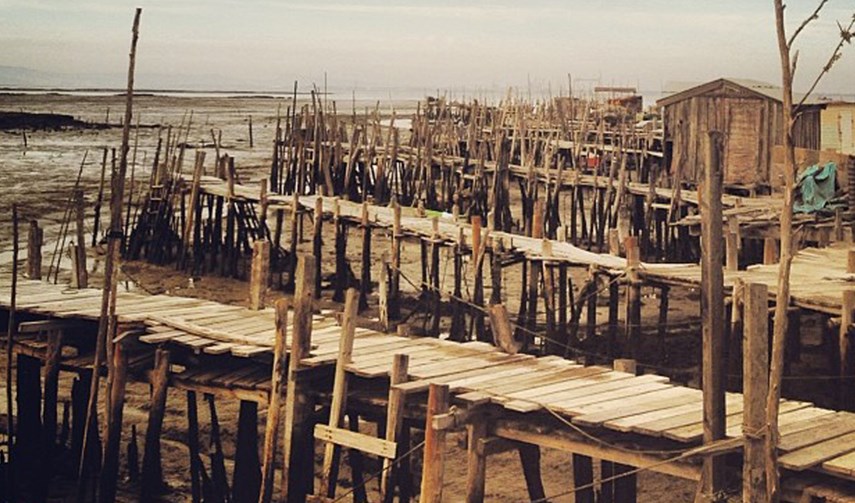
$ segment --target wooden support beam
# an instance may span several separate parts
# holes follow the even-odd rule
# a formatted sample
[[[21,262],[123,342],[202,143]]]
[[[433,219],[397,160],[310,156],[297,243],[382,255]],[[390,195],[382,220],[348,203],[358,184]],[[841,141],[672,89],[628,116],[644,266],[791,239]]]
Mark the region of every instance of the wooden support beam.
[[[259,310],[265,308],[265,298],[269,282],[270,264],[270,243],[265,239],[253,241],[253,247],[251,269],[249,299],[249,308],[252,310]]]
[[[480,503],[484,502],[486,477],[486,466],[487,454],[484,448],[487,436],[488,426],[487,421],[483,420],[477,420],[467,424],[467,471],[466,494],[466,503]]]
[[[315,200],[313,219],[313,254],[316,258],[315,265],[315,280],[314,285],[313,298],[319,299],[321,295],[322,265],[322,260],[320,260],[322,253],[323,204],[323,198],[319,197]]]
[[[351,363],[358,305],[358,292],[354,289],[349,289],[347,293],[337,360],[333,382],[332,398],[328,428],[332,430],[341,430],[342,416],[346,407],[348,389],[346,367]],[[327,441],[325,446],[323,466],[320,479],[321,496],[331,498],[335,495],[336,480],[331,479],[337,446],[335,442]],[[317,427],[315,431],[316,438],[325,439],[319,435]]]
[[[27,245],[27,254],[26,271],[28,279],[41,279],[42,275],[42,258],[43,230],[39,226],[37,220],[30,220]]]
[[[308,356],[311,349],[312,323],[311,322],[313,309],[312,294],[316,256],[302,255],[298,259],[294,300],[295,305],[292,341],[288,366],[283,446],[284,464],[281,501],[292,501],[302,503],[306,497],[314,492],[314,442],[312,422],[315,404],[298,372],[303,368],[301,361]]]
[[[404,425],[404,410],[406,395],[404,391],[396,387],[396,385],[405,383],[408,379],[409,356],[405,354],[396,354],[393,358],[392,370],[390,374],[390,384],[387,407],[385,440],[396,443],[396,457],[400,463],[409,463],[409,458],[401,459],[408,449],[407,445],[403,444],[400,440]],[[388,459],[383,459],[383,472],[381,476],[381,492],[384,502],[391,503],[394,497],[394,487],[398,482],[398,477],[401,471],[398,466],[393,465],[392,461]]]
[[[166,349],[158,348],[155,352],[155,360],[152,374],[152,394],[146,433],[141,478],[141,487],[140,500],[144,502],[155,501],[163,487],[162,468],[160,452],[160,440],[165,409],[169,376],[170,354]]]
[[[779,248],[777,239],[772,237],[768,237],[764,239],[763,258],[763,265],[769,265],[778,263]]]
[[[188,443],[190,462],[191,498],[192,503],[201,503],[202,499],[202,490],[201,485],[203,469],[200,456],[198,419],[196,391],[187,391],[186,394],[187,399]]]
[[[743,470],[743,502],[748,503],[764,503],[768,501],[766,475],[765,436],[765,420],[766,416],[765,403],[768,390],[769,370],[768,287],[760,283],[749,283],[744,285],[743,296],[743,331],[744,335],[743,350],[743,435],[745,440]]]
[[[232,502],[258,502],[260,493],[261,474],[258,450],[258,404],[252,401],[242,400],[240,404],[234,464],[232,491]]]
[[[636,503],[637,499],[637,473],[631,473],[635,467],[618,463],[614,463],[614,476],[616,477],[614,481],[614,501],[617,503]]]
[[[855,388],[853,388],[851,380],[855,375],[855,340],[855,331],[852,326],[855,321],[855,289],[847,288],[843,292],[840,329],[839,334],[840,380],[839,405],[842,410],[855,410]]]
[[[520,460],[530,501],[544,501],[546,497],[542,479],[541,466],[541,459],[540,446],[524,443],[519,445],[518,450]]]
[[[74,192],[75,204],[76,240],[74,247],[74,276],[76,279],[77,288],[88,288],[88,278],[85,241],[86,241],[84,234],[84,200],[82,188]]]
[[[371,292],[371,248],[372,230],[369,218],[369,203],[363,202],[361,207],[362,211],[361,219],[362,239],[361,269],[359,307],[360,311],[364,310],[368,308],[368,298]]]
[[[276,326],[271,382],[270,400],[268,408],[261,462],[262,472],[259,503],[268,503],[272,500],[274,484],[275,452],[280,422],[282,393],[287,373],[286,361],[287,334],[289,303],[287,299],[280,299],[275,304],[276,316],[275,320]]]
[[[448,413],[450,394],[448,385],[431,383],[429,389],[425,433],[424,462],[421,483],[421,492],[420,503],[442,503],[443,480],[445,453],[445,443],[446,431],[433,429],[433,416]]]
[[[628,354],[629,358],[635,358],[639,355],[641,340],[641,288],[642,284],[638,274],[638,270],[640,263],[640,250],[636,236],[628,236],[625,241],[627,265],[626,276],[627,274],[627,302],[626,331]]]
[[[574,494],[576,503],[594,503],[593,470],[593,462],[592,457],[574,453],[572,454],[573,476],[573,486],[576,491]]]
[[[701,301],[702,336],[702,375],[704,430],[704,443],[711,443],[725,437],[725,387],[726,375],[724,345],[724,302],[722,265],[723,261],[722,194],[723,172],[721,158],[723,134],[711,130],[707,144],[703,188],[700,208],[701,212],[701,259],[702,278]],[[704,474],[699,492],[699,501],[720,501],[725,485],[724,458],[720,456],[709,456],[704,458]]]
[[[735,217],[731,217],[727,219],[727,224],[724,230],[725,237],[726,259],[726,271],[737,271],[739,268],[739,240],[739,223]]]
[[[111,396],[109,402],[110,408],[107,420],[107,433],[105,437],[104,462],[99,477],[98,502],[110,503],[116,500],[116,486],[118,482],[122,427],[123,421],[123,409],[125,398],[125,390],[128,374],[128,358],[126,349],[122,343],[113,344],[113,359],[112,376],[108,381],[110,385],[109,392]]]
[[[36,476],[38,482],[35,488],[40,500],[47,496],[47,492],[54,469],[54,460],[56,453],[57,407],[59,367],[62,344],[62,331],[50,331],[47,337],[47,346],[44,357],[43,378],[44,383],[42,425],[41,469]]]

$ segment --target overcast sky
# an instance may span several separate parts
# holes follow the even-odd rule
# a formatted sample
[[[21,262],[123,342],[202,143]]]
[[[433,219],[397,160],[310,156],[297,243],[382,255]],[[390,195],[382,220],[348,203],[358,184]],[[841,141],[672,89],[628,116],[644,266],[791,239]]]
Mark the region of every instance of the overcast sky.
[[[596,79],[605,84],[640,86],[642,90],[657,91],[668,81],[705,81],[724,76],[741,77],[780,82],[772,0],[532,0],[524,1],[382,0],[285,0],[0,0],[0,65],[72,74],[120,75],[126,71],[133,7],[143,6],[138,61],[137,88],[159,87],[166,75],[199,89],[216,87],[217,81],[268,90],[290,88],[294,80],[322,85],[326,71],[331,85],[477,89],[532,85],[566,89],[568,72],[580,87]],[[854,0],[830,0],[822,15],[800,39],[799,86],[804,88],[824,63],[837,39],[836,22],[848,20],[855,10]],[[855,49],[851,46],[821,88],[827,92],[855,93]],[[812,10],[818,0],[792,0],[788,9],[790,30]]]

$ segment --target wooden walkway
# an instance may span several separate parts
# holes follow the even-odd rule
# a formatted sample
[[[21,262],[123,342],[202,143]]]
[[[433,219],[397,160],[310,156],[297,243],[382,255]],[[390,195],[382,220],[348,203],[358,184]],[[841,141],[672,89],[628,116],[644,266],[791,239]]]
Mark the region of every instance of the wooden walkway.
[[[435,339],[402,337],[359,328],[355,337],[353,359],[347,370],[353,375],[371,378],[388,376],[395,354],[409,354],[409,382],[397,386],[409,392],[424,391],[430,383],[447,383],[458,405],[494,404],[519,419],[546,409],[583,428],[602,428],[616,432],[668,439],[686,444],[698,444],[703,436],[701,391],[672,384],[664,377],[652,374],[637,376],[597,366],[586,366],[556,357],[505,354],[484,343],[457,343]],[[269,384],[269,356],[274,342],[274,315],[271,309],[257,311],[190,298],[120,292],[117,304],[118,321],[146,327],[139,340],[151,344],[179,344],[201,354],[227,355],[259,364],[259,360],[266,364],[251,377],[256,385]],[[855,414],[819,408],[809,403],[785,400],[781,401],[781,467],[795,471],[812,470],[855,481]],[[20,280],[17,302],[18,311],[37,317],[96,321],[100,312],[101,291],[94,289],[75,290],[39,281]],[[301,363],[317,367],[336,363],[340,330],[328,312],[314,317],[311,354]],[[727,436],[741,436],[743,400],[740,394],[727,395]],[[9,306],[10,276],[0,276],[0,306]],[[234,367],[220,372],[234,372]]]
[[[819,249],[808,248],[798,252],[792,264],[791,277],[791,303],[795,306],[836,316],[840,315],[844,290],[855,286],[855,274],[847,272],[849,248],[833,246]],[[588,251],[563,241],[533,238],[505,232],[490,231],[486,247],[491,248],[493,240],[501,239],[505,250],[533,260],[543,260],[555,263],[562,262],[575,266],[594,267],[604,273],[615,275],[623,274],[627,268],[627,259],[618,256]],[[463,236],[464,242],[472,237],[472,225],[451,219],[451,215],[428,212],[429,217],[437,216],[436,229],[431,218],[419,216],[414,208],[402,208],[401,229],[407,235],[430,239],[438,238],[451,245]],[[643,263],[639,264],[638,275],[640,279],[655,283],[697,288],[701,282],[701,267],[697,264]],[[755,265],[741,271],[725,271],[725,288],[730,294],[736,280],[766,284],[769,288],[770,298],[774,299],[777,289],[778,265]],[[317,198],[323,199],[323,214],[333,215],[338,205],[338,213],[342,218],[361,223],[363,204],[330,197],[307,195],[299,198],[300,206],[307,211],[312,211]],[[369,205],[367,209],[370,225],[391,230],[394,223],[393,208]],[[226,182],[216,177],[202,177],[201,189],[205,193],[227,198],[228,190]],[[245,185],[234,185],[234,196],[247,201],[259,202],[260,191]],[[292,196],[268,195],[269,208],[291,209]]]

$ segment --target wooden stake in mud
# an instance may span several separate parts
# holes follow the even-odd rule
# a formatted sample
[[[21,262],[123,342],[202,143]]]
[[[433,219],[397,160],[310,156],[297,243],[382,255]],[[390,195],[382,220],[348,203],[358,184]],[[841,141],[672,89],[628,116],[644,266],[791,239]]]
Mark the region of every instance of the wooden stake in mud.
[[[53,468],[56,444],[57,416],[57,403],[59,370],[63,333],[57,330],[50,330],[47,336],[47,347],[45,352],[42,433],[42,470],[40,475],[41,483],[38,489],[46,496]]]
[[[765,402],[768,391],[769,366],[768,299],[768,288],[765,284],[749,283],[744,286],[744,307],[743,382],[744,390],[743,435],[745,439],[743,471],[743,502],[748,503],[764,503],[768,501],[766,479],[765,436]]]
[[[265,297],[269,282],[270,260],[270,243],[265,239],[253,241],[253,250],[251,267],[250,288],[250,310],[257,310],[263,309],[265,305]]]
[[[313,254],[315,258],[315,281],[313,295],[314,299],[319,299],[321,295],[322,265],[322,238],[323,216],[323,198],[319,197],[315,200],[314,212],[313,215],[314,220],[313,231]]]
[[[639,353],[641,332],[641,282],[638,276],[638,269],[640,262],[640,252],[638,242],[636,236],[630,236],[625,239],[625,244],[627,264],[627,303],[626,334],[630,358],[637,358]]]
[[[27,256],[26,269],[27,277],[34,280],[41,279],[43,233],[43,229],[40,228],[36,220],[31,220],[29,227],[27,247]]]
[[[305,385],[299,375],[302,365],[301,360],[308,356],[311,349],[312,321],[313,304],[312,299],[312,287],[314,283],[315,257],[301,254],[297,263],[296,287],[294,297],[294,316],[292,340],[288,365],[283,447],[284,466],[280,501],[302,501],[313,492],[314,439],[311,424],[311,416],[314,411],[314,403],[304,388]]]
[[[8,460],[6,467],[6,478],[5,482],[6,492],[9,501],[15,501],[16,489],[14,471],[14,451],[13,447],[15,437],[12,374],[12,364],[14,338],[17,330],[16,317],[17,284],[19,247],[18,238],[18,210],[17,203],[12,203],[12,244],[13,248],[12,259],[12,273],[10,299],[7,329],[5,378],[6,386],[6,400],[7,452]]]
[[[706,153],[703,192],[701,203],[702,292],[701,299],[702,341],[703,350],[702,363],[702,381],[704,413],[704,443],[710,443],[725,437],[725,397],[724,318],[723,272],[722,185],[722,166],[721,159],[722,133],[710,131]],[[720,456],[709,456],[704,458],[704,465],[699,496],[702,501],[720,501],[725,484],[724,458]]]
[[[158,348],[155,353],[154,367],[151,374],[152,395],[145,440],[143,462],[141,476],[141,486],[140,501],[144,502],[155,501],[157,494],[163,489],[163,481],[160,448],[160,440],[166,403],[169,376],[170,354],[166,349]]]
[[[441,503],[442,499],[443,480],[445,453],[445,443],[446,431],[435,429],[433,425],[433,417],[449,412],[449,385],[431,383],[429,390],[425,431],[424,461],[421,485],[421,492],[420,503]]]
[[[134,72],[137,42],[139,37],[139,23],[142,9],[137,7],[133,23],[131,47],[129,57],[128,82],[126,92],[126,104],[123,127],[120,164],[111,195],[111,225],[108,250],[105,260],[104,279],[100,318],[93,366],[94,371],[89,395],[82,452],[78,474],[82,478],[86,457],[89,451],[88,446],[91,428],[97,408],[97,400],[100,377],[100,368],[105,357],[112,329],[108,325],[108,320],[113,318],[115,314],[117,287],[117,268],[119,257],[119,251],[122,241],[122,208],[124,196],[124,189],[128,160],[129,142],[133,105]],[[78,498],[81,502],[85,496],[85,483],[80,483],[83,492],[78,492]]]
[[[348,385],[347,380],[346,367],[351,363],[358,303],[358,292],[354,289],[349,289],[346,295],[346,301],[343,316],[342,326],[333,384],[332,401],[330,406],[329,429],[337,429],[341,427],[342,416],[346,407],[347,391]],[[336,481],[331,477],[337,457],[334,453],[340,448],[331,441],[325,444],[323,467],[321,474],[320,490],[324,497],[330,498],[334,497]]]
[[[107,434],[105,439],[104,462],[99,478],[98,500],[105,503],[112,502],[116,500],[116,485],[118,481],[123,413],[128,366],[128,358],[126,350],[122,343],[116,343],[114,347],[113,357],[114,373],[109,392],[111,396],[109,415],[107,419]]]
[[[88,276],[86,264],[86,252],[84,230],[84,198],[82,190],[76,190],[74,194],[76,215],[76,241],[74,250],[75,264],[75,275],[77,282],[77,288],[88,288]]]
[[[394,387],[407,381],[408,375],[409,356],[405,354],[395,354],[393,361],[392,370],[390,374],[390,387],[387,407],[386,440],[397,443],[397,451],[396,458],[400,460],[402,455],[408,450],[406,445],[399,441],[404,427],[404,408],[406,396],[403,390]],[[383,472],[381,478],[381,491],[384,503],[392,503],[394,496],[394,487],[398,481],[399,470],[393,464],[393,460],[384,457],[383,464]]]
[[[274,480],[275,456],[275,449],[278,437],[281,411],[281,402],[284,380],[287,372],[286,361],[287,320],[289,307],[288,299],[279,299],[275,305],[276,319],[276,335],[274,349],[274,356],[272,368],[271,388],[262,454],[262,468],[261,491],[258,499],[259,503],[269,503],[272,499]]]
[[[368,210],[369,206],[367,202],[363,202],[362,205],[361,225],[362,229],[362,257],[360,287],[359,309],[364,310],[368,308],[368,297],[371,292],[371,237],[372,233]]]

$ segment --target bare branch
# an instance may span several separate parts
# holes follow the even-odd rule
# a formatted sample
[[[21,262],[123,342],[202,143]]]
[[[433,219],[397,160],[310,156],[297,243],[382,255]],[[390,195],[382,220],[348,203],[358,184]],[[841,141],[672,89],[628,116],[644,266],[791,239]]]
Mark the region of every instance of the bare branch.
[[[795,40],[804,28],[813,21],[819,19],[819,14],[823,7],[824,7],[828,0],[821,0],[815,11],[807,18],[803,21],[799,27],[795,30],[789,39],[787,44],[791,48]]]
[[[827,74],[838,60],[842,57],[842,49],[845,44],[851,43],[851,39],[855,36],[855,31],[852,30],[855,25],[855,16],[854,14],[848,26],[844,28],[838,23],[840,30],[840,40],[826,63],[821,71],[817,76],[810,88],[795,107],[797,112],[804,104],[808,98],[813,92],[825,74]]]

